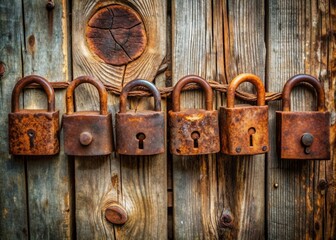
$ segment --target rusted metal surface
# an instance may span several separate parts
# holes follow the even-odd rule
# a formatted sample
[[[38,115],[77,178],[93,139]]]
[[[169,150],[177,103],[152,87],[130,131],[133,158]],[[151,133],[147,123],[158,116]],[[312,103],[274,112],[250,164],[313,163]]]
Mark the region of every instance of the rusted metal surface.
[[[106,220],[113,224],[121,225],[126,223],[128,219],[128,216],[126,210],[120,204],[116,203],[112,203],[111,205],[106,208],[105,212],[105,216]]]
[[[190,155],[207,154],[219,152],[220,148],[219,138],[218,115],[218,111],[213,110],[212,101],[213,94],[210,85],[205,80],[200,77],[192,75],[190,75],[181,79],[175,86],[172,94],[173,108],[169,113],[170,143],[170,150],[172,154],[179,155]],[[183,87],[190,83],[196,83],[201,86],[205,93],[206,97],[205,104],[206,106],[206,110],[202,109],[194,109],[180,110],[180,94]]]
[[[86,30],[86,37],[89,49],[106,63],[114,65],[124,65],[138,58],[145,50],[147,42],[145,27],[141,18],[137,13],[137,12],[128,6],[123,5],[113,4],[100,9],[95,13],[93,15],[89,21]]]
[[[317,79],[309,75],[296,75],[287,81],[283,90],[283,111],[276,111],[277,125],[277,141],[278,139],[277,150],[281,159],[303,159],[326,160],[330,160],[330,113],[325,110],[324,92],[322,86]],[[294,112],[290,112],[290,95],[292,88],[303,81],[310,84],[316,89],[317,95],[317,101],[318,111]]]
[[[264,153],[269,151],[268,126],[268,106],[265,105],[265,90],[261,80],[256,76],[252,74],[241,74],[233,79],[228,88],[227,97],[227,107],[220,107],[221,143],[221,151],[226,154],[231,155],[251,155]],[[234,99],[236,88],[243,82],[251,82],[257,89],[257,106],[246,105],[242,104],[234,106]]]
[[[82,76],[72,81],[69,86],[66,93],[66,112],[63,116],[62,125],[63,123],[65,153],[69,155],[80,156],[90,156],[107,155],[112,152],[113,140],[112,116],[107,109],[107,92],[102,82],[95,80],[88,76]],[[74,91],[76,87],[83,83],[88,83],[94,85],[98,91],[100,99],[100,112],[96,111],[86,111],[74,112]]]
[[[46,79],[36,75],[32,75],[23,78],[17,82],[12,93],[12,113],[9,113],[8,117],[9,143],[9,150],[10,154],[19,155],[53,155],[59,153],[59,111],[55,111],[55,97],[53,89]],[[47,95],[48,105],[48,110],[40,109],[33,110],[27,109],[19,110],[19,96],[22,89],[30,83],[36,83],[42,86]]]
[[[116,115],[116,129],[117,147],[117,151],[119,154],[130,155],[149,155],[158,154],[164,152],[164,128],[165,130],[164,114],[161,110],[161,100],[159,91],[153,84],[145,80],[134,80],[125,85],[125,86],[122,90],[120,98],[120,111]],[[147,87],[152,93],[154,97],[154,111],[145,110],[141,111],[136,111],[132,110],[126,111],[127,96],[130,90],[139,86]]]

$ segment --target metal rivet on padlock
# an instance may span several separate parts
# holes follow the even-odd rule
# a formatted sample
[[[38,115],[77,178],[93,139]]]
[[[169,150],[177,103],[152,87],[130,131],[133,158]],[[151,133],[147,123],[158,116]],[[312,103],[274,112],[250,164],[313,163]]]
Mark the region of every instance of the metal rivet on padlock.
[[[33,75],[22,78],[17,83],[13,89],[12,98],[12,113],[8,114],[9,122],[9,153],[16,155],[53,155],[59,152],[59,141],[58,137],[59,125],[59,110],[55,111],[55,97],[53,88],[47,80],[39,76]],[[20,93],[24,87],[32,83],[36,83],[41,85],[47,95],[48,105],[47,110],[41,109],[36,110],[28,109],[19,110],[19,97]]]
[[[287,81],[284,87],[282,94],[283,111],[276,111],[277,125],[277,132],[278,146],[277,150],[280,158],[285,159],[303,159],[326,160],[330,160],[330,144],[329,140],[330,134],[330,113],[325,110],[325,96],[323,88],[319,81],[315,78],[309,75],[296,75]],[[309,83],[315,88],[317,95],[318,111],[292,112],[290,110],[290,94],[293,88],[301,82]]]
[[[219,137],[218,116],[218,112],[213,109],[213,94],[211,86],[203,79],[199,76],[189,75],[179,80],[175,86],[172,94],[173,108],[169,113],[170,141],[170,150],[172,154],[179,155],[190,155],[207,154],[219,152],[220,148]],[[202,109],[194,109],[180,110],[180,94],[183,87],[190,83],[196,83],[202,87],[206,95],[206,110]]]
[[[161,110],[161,97],[159,92],[155,85],[145,80],[133,80],[125,85],[120,96],[120,111],[116,115],[116,127],[117,151],[119,154],[130,155],[151,155],[163,153],[165,149],[164,136],[165,123],[164,122],[164,114]],[[154,111],[144,110],[132,110],[126,111],[127,96],[130,90],[139,86],[145,87],[153,93],[154,101]]]
[[[80,156],[90,156],[107,155],[112,152],[112,141],[113,137],[112,128],[112,117],[110,113],[108,113],[107,106],[107,92],[102,82],[95,80],[88,76],[82,76],[72,81],[67,89],[66,96],[66,114],[64,114],[62,122],[64,131],[64,139],[65,153],[69,155]],[[96,111],[86,111],[74,112],[74,91],[76,87],[83,83],[88,83],[94,85],[98,91],[100,99],[100,112]]]
[[[268,107],[265,103],[265,90],[260,78],[252,74],[241,74],[233,79],[228,88],[227,95],[227,107],[220,107],[220,116],[219,116],[221,128],[221,149],[223,153],[230,155],[253,155],[267,152],[269,147],[268,130]],[[244,82],[250,82],[257,88],[257,106],[243,104],[234,106],[234,98],[237,87]]]

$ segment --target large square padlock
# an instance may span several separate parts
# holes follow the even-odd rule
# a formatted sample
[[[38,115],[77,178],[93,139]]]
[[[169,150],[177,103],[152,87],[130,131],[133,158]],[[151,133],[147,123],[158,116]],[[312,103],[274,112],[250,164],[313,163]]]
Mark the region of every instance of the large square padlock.
[[[241,74],[233,79],[228,88],[227,95],[227,107],[220,107],[221,143],[222,144],[221,151],[226,154],[231,155],[248,155],[261,154],[269,151],[268,123],[268,107],[265,103],[265,90],[261,80],[256,76],[252,74]],[[244,104],[234,106],[234,99],[236,88],[243,82],[250,82],[255,85],[257,92],[257,106],[246,105]]]
[[[325,110],[325,96],[323,88],[319,81],[315,78],[309,75],[296,75],[287,81],[283,90],[282,97],[283,111],[276,111],[277,129],[277,150],[280,158],[285,159],[330,160],[330,113]],[[302,82],[310,83],[317,91],[318,111],[294,112],[290,112],[290,95],[292,88]]]
[[[116,127],[117,149],[117,153],[125,155],[152,155],[162,153],[165,151],[165,143],[164,139],[165,133],[165,127],[164,114],[161,110],[161,97],[159,92],[155,85],[148,81],[144,80],[133,80],[125,85],[120,96],[120,111],[116,115]],[[150,90],[154,98],[154,111],[147,110],[139,111],[132,110],[126,111],[127,96],[130,90],[139,86],[143,86]]]
[[[64,150],[67,155],[80,156],[91,156],[108,155],[112,153],[113,140],[112,123],[112,118],[110,113],[108,113],[107,106],[107,92],[102,82],[95,80],[88,76],[82,76],[72,81],[67,89],[66,96],[66,114],[63,115],[62,123],[64,134]],[[74,112],[74,91],[76,87],[83,83],[88,83],[94,85],[98,91],[100,99],[100,112],[94,111],[86,111]]]
[[[17,82],[13,90],[12,97],[12,112],[8,114],[9,136],[9,153],[15,155],[53,155],[59,153],[59,111],[55,111],[55,97],[53,88],[47,80],[39,76],[32,75],[23,78]],[[32,83],[36,83],[41,85],[47,95],[48,105],[48,110],[38,109],[39,110],[23,109],[19,110],[19,97],[20,93],[24,87]]]
[[[177,155],[194,155],[216,153],[220,151],[218,116],[218,112],[213,109],[213,94],[211,86],[202,78],[198,76],[189,75],[179,80],[175,86],[172,94],[173,104],[173,109],[169,113],[170,141],[170,153]],[[196,83],[202,87],[206,95],[206,109],[194,109],[180,110],[180,94],[183,87],[190,83]]]

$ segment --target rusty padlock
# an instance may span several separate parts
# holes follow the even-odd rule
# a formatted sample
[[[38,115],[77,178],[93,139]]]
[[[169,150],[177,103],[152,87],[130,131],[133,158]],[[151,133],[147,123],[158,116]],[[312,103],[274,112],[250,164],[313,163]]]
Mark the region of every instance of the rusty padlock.
[[[282,92],[282,105],[283,111],[276,111],[277,129],[277,148],[280,159],[303,159],[326,160],[330,160],[330,113],[325,110],[325,97],[323,87],[317,79],[309,75],[302,75],[304,74],[294,76],[287,81]],[[293,87],[302,82],[309,83],[315,88],[317,95],[317,105],[318,111],[292,112],[290,110],[290,94]]]
[[[227,107],[220,107],[221,142],[221,151],[226,154],[231,155],[253,155],[268,152],[269,148],[268,127],[268,107],[265,103],[265,90],[260,78],[252,74],[240,74],[232,80],[232,81],[229,85],[227,93]],[[234,98],[237,87],[244,82],[250,82],[257,88],[257,106],[248,105],[246,104],[234,105]]]
[[[130,155],[151,155],[163,153],[165,149],[164,136],[165,127],[164,114],[161,110],[161,97],[159,92],[155,85],[148,81],[137,79],[139,80],[134,80],[128,83],[123,87],[120,97],[120,111],[116,115],[116,127],[117,151],[119,154]],[[126,111],[127,96],[130,90],[139,86],[145,87],[153,93],[154,101],[154,111],[146,110],[138,111],[132,110]]]
[[[213,94],[211,86],[202,78],[198,76],[190,75],[179,80],[177,84],[176,84],[172,93],[173,106],[171,111],[169,111],[170,142],[170,150],[172,154],[179,155],[192,155],[207,154],[219,152],[220,148],[218,118],[218,112],[213,109]],[[202,109],[194,109],[180,110],[180,94],[183,87],[190,83],[196,83],[201,86],[205,93],[206,97],[205,104],[206,102],[206,110]]]
[[[12,113],[9,113],[8,117],[9,131],[9,153],[16,155],[53,155],[59,153],[59,110],[55,111],[55,96],[53,88],[47,80],[37,75],[33,75],[22,78],[18,81],[15,86],[12,93]],[[47,110],[43,109],[23,109],[19,110],[19,96],[24,87],[32,83],[36,83],[42,86],[47,96],[48,105],[47,106]]]
[[[112,118],[110,113],[108,113],[107,106],[107,92],[102,82],[95,80],[88,76],[81,76],[72,81],[68,87],[66,93],[66,112],[63,116],[62,122],[64,134],[64,150],[66,154],[76,156],[92,156],[107,155],[112,152],[113,137],[112,126]],[[88,83],[96,87],[98,91],[100,100],[100,112],[96,111],[84,111],[74,112],[74,89],[82,83]]]

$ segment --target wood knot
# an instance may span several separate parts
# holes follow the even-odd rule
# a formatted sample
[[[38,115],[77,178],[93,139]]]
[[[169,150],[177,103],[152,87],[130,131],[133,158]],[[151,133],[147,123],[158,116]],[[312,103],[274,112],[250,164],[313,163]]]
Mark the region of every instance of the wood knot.
[[[125,209],[120,205],[116,203],[113,203],[107,207],[105,211],[105,218],[110,222],[113,224],[123,225],[128,219],[127,213]]]
[[[220,218],[219,225],[222,228],[229,228],[233,227],[233,222],[234,220],[232,214],[229,210],[223,210],[223,211]]]
[[[134,10],[127,6],[115,4],[104,7],[95,12],[90,19],[86,28],[86,38],[90,51],[91,51],[106,63],[113,65],[124,65],[138,58],[143,52],[147,44],[147,40],[145,28],[141,18]]]

